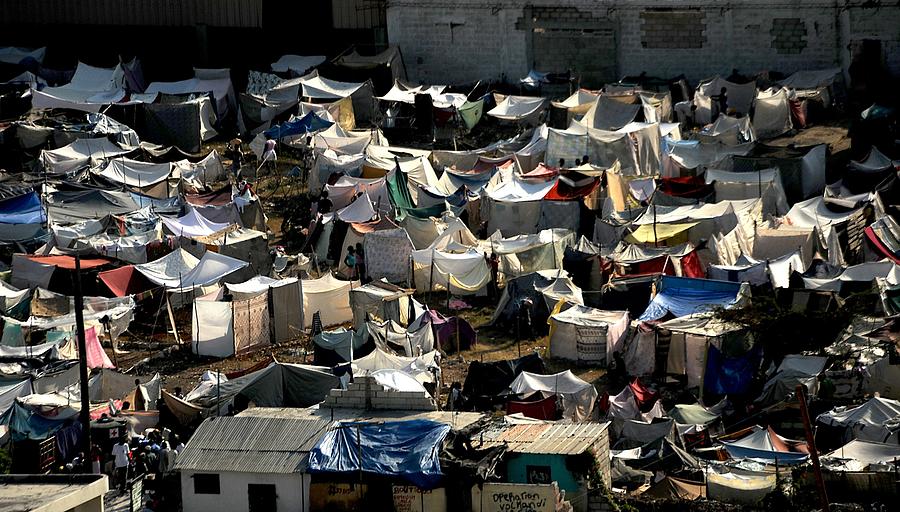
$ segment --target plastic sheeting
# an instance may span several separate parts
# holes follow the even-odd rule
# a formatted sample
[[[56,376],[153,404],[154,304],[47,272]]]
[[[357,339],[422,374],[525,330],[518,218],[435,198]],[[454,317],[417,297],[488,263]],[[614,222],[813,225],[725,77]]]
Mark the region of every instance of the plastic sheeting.
[[[536,122],[546,106],[548,101],[546,98],[519,96],[507,96],[502,100],[496,106],[487,112],[487,115],[503,120],[512,121],[525,121]]]
[[[179,248],[163,257],[148,263],[136,265],[133,267],[150,281],[155,284],[169,288],[181,288],[183,281],[183,277],[196,267],[200,260],[195,257],[183,249]]]
[[[510,385],[509,389],[511,394],[527,397],[537,392],[553,393],[560,396],[562,401],[563,417],[575,421],[583,421],[590,418],[598,393],[592,385],[575,376],[569,369],[564,372],[551,375],[540,375],[528,372],[521,372]]]
[[[610,131],[618,130],[633,122],[638,113],[643,107],[639,104],[629,104],[611,98],[607,96],[601,95],[597,99],[593,106],[586,112],[580,123],[588,128]]]
[[[620,351],[630,322],[628,311],[605,311],[583,306],[574,306],[562,312],[552,315],[550,319],[551,329],[549,352],[551,356],[575,360],[590,360],[595,359],[588,354],[581,354],[581,345],[593,345],[598,348],[605,347],[602,353],[605,361],[611,361],[613,351]]]
[[[450,288],[454,293],[471,294],[481,290],[491,279],[490,270],[482,253],[475,249],[470,248],[461,253],[447,252],[439,250],[424,250],[412,252],[416,279],[416,288],[420,291],[432,291]]]
[[[166,228],[172,233],[176,235],[192,238],[209,236],[229,228],[234,224],[228,223],[219,223],[213,222],[205,218],[195,209],[191,208],[184,216],[174,219],[166,217],[160,217]]]
[[[769,427],[765,429],[760,428],[753,433],[739,440],[724,443],[725,447],[731,457],[738,459],[748,458],[772,461],[782,465],[803,463],[808,457],[808,453],[789,450],[789,441],[779,436]]]
[[[130,153],[135,148],[123,148],[112,142],[107,137],[91,139],[79,139],[68,145],[54,150],[41,150],[40,160],[47,172],[51,174],[63,174],[72,172],[86,166],[95,166],[105,160]]]
[[[757,94],[753,117],[753,128],[758,138],[763,139],[773,138],[792,130],[791,113],[787,91],[782,89],[775,91],[762,91]]]
[[[450,431],[449,425],[429,420],[410,420],[375,424],[369,423],[338,423],[333,429],[326,432],[310,453],[308,469],[309,473],[357,473],[362,472],[402,478],[424,490],[432,489],[438,486],[442,478],[439,456],[444,439]]]
[[[736,304],[741,298],[742,294],[741,284],[699,279],[681,278],[669,276],[663,276],[661,281],[660,290],[653,298],[645,311],[638,319],[642,321],[658,320],[669,314],[677,318],[709,310],[719,306],[727,307]]]
[[[836,408],[831,411],[818,415],[816,422],[835,427],[841,427],[845,429],[844,441],[859,439],[869,441],[896,443],[900,429],[900,401],[878,397],[874,397],[865,403],[855,407],[846,406]]]
[[[435,383],[435,376],[440,374],[440,354],[436,351],[429,352],[417,357],[410,357],[398,356],[377,348],[369,354],[354,360],[351,365],[354,375],[365,375],[381,369],[390,369],[401,370],[413,376],[419,383]]]

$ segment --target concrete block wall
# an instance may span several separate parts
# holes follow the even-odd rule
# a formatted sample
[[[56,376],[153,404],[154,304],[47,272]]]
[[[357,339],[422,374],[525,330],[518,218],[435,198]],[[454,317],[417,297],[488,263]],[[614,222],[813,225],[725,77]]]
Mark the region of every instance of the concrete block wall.
[[[886,63],[892,73],[900,76],[900,7],[896,2],[856,0],[765,0],[761,3],[728,3],[717,0],[499,0],[491,2],[476,0],[389,0],[387,8],[388,39],[401,47],[410,80],[425,83],[461,83],[484,79],[517,81],[534,65],[539,71],[564,71],[568,68],[582,72],[587,82],[609,76],[617,77],[643,73],[667,78],[684,73],[692,82],[718,74],[727,75],[734,68],[747,75],[767,70],[789,73],[798,70],[850,66],[850,42],[867,38],[881,40]],[[659,27],[658,18],[669,18],[669,28]]]
[[[393,390],[378,384],[374,377],[366,376],[355,377],[346,390],[332,389],[322,403],[320,407],[332,408],[425,411],[432,411],[437,409],[433,399],[426,393]]]

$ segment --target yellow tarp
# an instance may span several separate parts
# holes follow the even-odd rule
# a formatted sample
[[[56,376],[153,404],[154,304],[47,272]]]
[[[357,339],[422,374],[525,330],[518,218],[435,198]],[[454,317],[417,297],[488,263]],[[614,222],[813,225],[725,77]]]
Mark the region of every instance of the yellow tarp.
[[[664,242],[666,246],[673,246],[688,242],[688,231],[700,223],[691,221],[690,223],[660,224],[656,224],[655,229],[653,224],[642,225],[633,232],[625,236],[625,240],[630,243],[636,244]]]

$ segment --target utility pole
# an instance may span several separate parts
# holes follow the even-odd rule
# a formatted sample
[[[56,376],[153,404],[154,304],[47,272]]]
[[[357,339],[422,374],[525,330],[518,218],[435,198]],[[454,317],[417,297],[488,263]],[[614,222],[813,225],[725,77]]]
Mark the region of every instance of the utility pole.
[[[80,255],[75,254],[75,274],[74,279],[75,297],[74,301],[79,360],[81,405],[80,418],[82,426],[82,445],[84,469],[85,473],[91,473],[91,442],[90,419],[89,381],[88,372],[85,328],[83,315],[84,305],[84,300],[81,283],[81,266]]]
[[[796,387],[796,394],[798,399],[811,461],[812,461],[815,478],[819,492],[823,512],[830,512],[830,507],[826,488],[822,474],[817,451],[815,445],[807,403],[805,386],[799,383]]]

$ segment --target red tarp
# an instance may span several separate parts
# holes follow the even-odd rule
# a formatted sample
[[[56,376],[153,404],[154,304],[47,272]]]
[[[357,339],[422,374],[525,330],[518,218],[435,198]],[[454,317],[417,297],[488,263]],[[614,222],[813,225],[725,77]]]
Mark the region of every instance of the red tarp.
[[[640,379],[636,377],[629,385],[634,395],[640,410],[645,412],[650,408],[651,408],[658,398],[658,393],[649,389],[641,383]]]
[[[574,200],[579,200],[591,194],[596,188],[599,183],[599,179],[594,179],[591,184],[576,187],[572,187],[559,180],[556,183],[544,197],[545,200],[555,200],[559,201]]]
[[[99,368],[115,368],[115,367],[103,349],[98,338],[96,330],[96,326],[85,330],[87,366],[92,369]]]
[[[508,401],[506,409],[508,414],[522,413],[526,417],[543,420],[554,420],[561,419],[556,404],[557,400],[555,395],[536,401],[525,402],[521,401]]]
[[[665,194],[677,197],[690,198],[702,198],[714,193],[714,186],[711,184],[706,184],[703,178],[691,176],[683,176],[685,177],[663,178],[659,181],[658,189]]]
[[[895,263],[900,264],[900,260],[880,239],[871,226],[865,228],[864,232],[871,245],[872,245],[874,250],[884,257],[887,258]]]
[[[527,173],[522,174],[521,177],[525,179],[532,179],[549,180],[559,175],[559,170],[556,168],[547,166],[543,163],[540,163],[535,169]]]
[[[619,271],[627,273],[617,274],[617,277],[632,276],[637,276],[651,274],[660,274],[675,275],[675,270],[670,257],[666,254],[636,262],[630,262],[626,264],[621,264],[620,267],[627,267],[627,269],[623,268]]]
[[[42,256],[29,255],[25,257],[29,260],[48,265],[52,265],[62,269],[75,270],[75,258],[72,256],[64,255]],[[80,265],[82,270],[85,270],[98,267],[112,263],[112,260],[100,257],[91,257],[87,258],[81,258]]]
[[[140,273],[136,271],[133,265],[129,265],[116,269],[98,273],[99,278],[109,289],[115,296],[121,297],[138,294],[151,289],[155,286]]]
[[[693,250],[680,259],[682,270],[682,277],[699,278],[706,278],[706,274],[703,267],[696,250]]]

